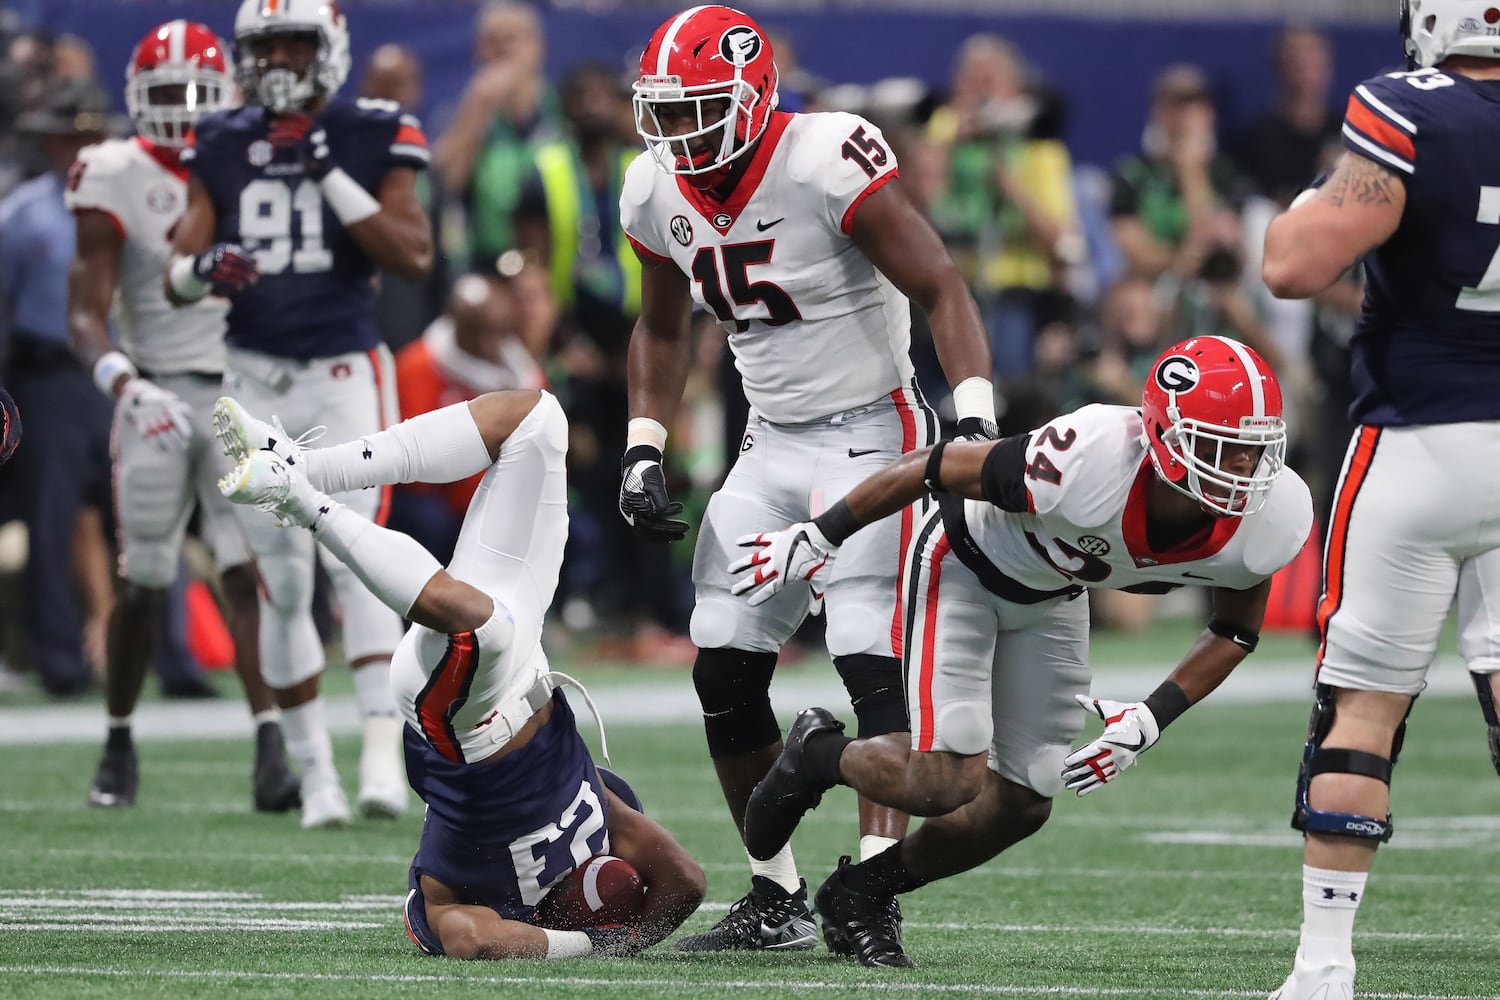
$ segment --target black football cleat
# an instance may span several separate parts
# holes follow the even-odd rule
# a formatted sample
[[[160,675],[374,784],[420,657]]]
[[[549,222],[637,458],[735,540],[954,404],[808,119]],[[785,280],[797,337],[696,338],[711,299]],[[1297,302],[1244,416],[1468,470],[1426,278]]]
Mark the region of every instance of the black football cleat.
[[[831,787],[809,775],[804,758],[805,741],[812,735],[822,732],[842,732],[845,726],[823,708],[806,708],[798,714],[787,734],[781,754],[753,791],[747,803],[744,824],[746,848],[752,858],[763,860],[773,857],[787,844],[805,813],[818,805],[824,791]]]
[[[253,798],[255,811],[280,814],[301,806],[300,780],[287,764],[283,737],[279,724],[267,721],[258,727],[256,735],[256,759],[253,774]]]
[[[706,932],[680,939],[676,944],[677,950],[691,952],[714,952],[756,950],[788,951],[793,950],[810,950],[816,946],[817,930],[807,904],[807,889],[804,881],[797,893],[789,893],[772,879],[753,875],[751,892],[731,906],[727,915]]]
[[[134,805],[138,787],[138,768],[136,755],[132,744],[128,740],[122,743],[106,746],[97,768],[88,797],[90,805],[108,808],[130,807]]]
[[[849,889],[842,876],[852,860],[846,856],[840,858],[838,868],[820,888],[815,896],[815,909],[820,920],[826,947],[834,954],[856,957],[864,967],[909,968],[916,965],[905,952],[901,939],[902,917],[899,904],[893,895],[871,895]]]

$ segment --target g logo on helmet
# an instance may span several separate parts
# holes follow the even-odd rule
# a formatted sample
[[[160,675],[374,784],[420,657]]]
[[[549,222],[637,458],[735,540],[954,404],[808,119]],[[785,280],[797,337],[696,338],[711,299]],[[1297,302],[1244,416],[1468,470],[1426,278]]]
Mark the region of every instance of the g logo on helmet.
[[[748,25],[742,25],[731,28],[720,37],[719,54],[732,65],[741,67],[746,66],[758,56],[762,47],[762,41],[757,31]]]
[[[1200,380],[1200,370],[1197,364],[1191,359],[1182,355],[1170,355],[1158,364],[1153,376],[1156,383],[1164,391],[1184,394],[1197,387]]]

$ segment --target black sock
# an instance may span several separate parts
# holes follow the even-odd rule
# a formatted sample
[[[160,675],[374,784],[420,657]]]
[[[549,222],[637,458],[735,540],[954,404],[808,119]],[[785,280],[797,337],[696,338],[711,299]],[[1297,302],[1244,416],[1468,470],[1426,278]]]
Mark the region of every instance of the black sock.
[[[831,730],[824,730],[813,734],[806,739],[803,750],[804,758],[809,775],[823,784],[831,787],[843,783],[839,770],[839,762],[844,749],[854,740],[839,732]]]
[[[110,726],[107,731],[106,749],[118,751],[132,749],[132,735],[130,725],[123,726]]]
[[[846,886],[853,891],[868,895],[893,895],[913,891],[926,883],[908,871],[902,855],[903,840],[898,842],[876,856],[844,870],[842,878]]]

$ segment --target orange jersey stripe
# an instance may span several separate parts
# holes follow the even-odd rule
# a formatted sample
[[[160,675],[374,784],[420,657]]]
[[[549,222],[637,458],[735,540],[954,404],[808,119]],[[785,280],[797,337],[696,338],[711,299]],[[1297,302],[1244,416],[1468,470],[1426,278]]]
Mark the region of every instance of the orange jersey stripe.
[[[1414,162],[1416,155],[1414,143],[1410,135],[1390,123],[1371,109],[1356,95],[1351,95],[1346,114],[1347,121],[1361,133],[1409,161]]]
[[[414,145],[426,148],[428,143],[424,133],[421,129],[410,125],[403,124],[399,127],[392,144]]]
[[[460,707],[477,662],[477,642],[472,631],[450,635],[448,648],[441,662],[417,700],[416,708],[423,733],[430,745],[445,759],[456,762],[465,762],[451,723],[451,713]]]
[[[935,726],[933,696],[933,683],[935,668],[935,635],[942,562],[951,550],[946,534],[934,546],[930,559],[931,567],[928,584],[919,677],[919,693],[918,750],[924,752],[931,751],[935,735]]]
[[[1380,428],[1367,426],[1360,430],[1347,473],[1339,489],[1334,506],[1325,553],[1324,592],[1317,611],[1317,623],[1321,639],[1316,661],[1321,665],[1327,647],[1327,625],[1341,603],[1343,595],[1345,560],[1349,523],[1356,498],[1366,479],[1380,435]]]

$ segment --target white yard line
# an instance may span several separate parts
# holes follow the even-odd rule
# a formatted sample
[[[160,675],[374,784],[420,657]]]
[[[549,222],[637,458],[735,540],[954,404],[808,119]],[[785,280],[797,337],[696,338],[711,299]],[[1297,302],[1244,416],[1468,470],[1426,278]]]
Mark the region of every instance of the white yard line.
[[[62,977],[98,977],[289,982],[322,982],[522,986],[597,987],[616,991],[623,988],[677,991],[700,994],[713,990],[781,990],[799,994],[809,991],[948,994],[953,993],[1004,996],[1154,997],[1263,998],[1266,991],[1222,990],[1146,987],[1139,988],[1062,985],[1016,986],[989,984],[940,984],[868,981],[846,982],[775,979],[756,980],[742,979],[726,980],[649,977],[624,977],[346,974],[332,973],[263,972],[248,970],[210,970],[123,968],[79,966],[0,965],[0,975],[52,975]],[[1500,1000],[1495,994],[1360,993],[1365,1000]]]
[[[630,727],[699,721],[700,708],[687,670],[639,684],[619,684],[605,677],[589,685],[609,727]],[[146,741],[196,739],[250,739],[252,731],[250,718],[240,700],[228,698],[208,703],[157,702],[140,705],[135,714],[135,738]],[[103,706],[45,705],[0,710],[0,745],[38,745],[100,742],[105,727]],[[1311,707],[1311,657],[1302,659],[1252,661],[1231,676],[1214,695],[1214,703],[1298,703]],[[825,704],[836,712],[847,710],[848,698],[832,668],[779,675],[771,690],[778,716],[789,720],[796,711],[811,704]],[[1159,666],[1099,667],[1092,690],[1096,696],[1131,700],[1158,686],[1164,668]],[[1461,661],[1455,656],[1440,657],[1430,672],[1427,696],[1458,695],[1472,698],[1473,688]],[[336,734],[358,734],[361,725],[352,695],[326,699],[329,728]]]

